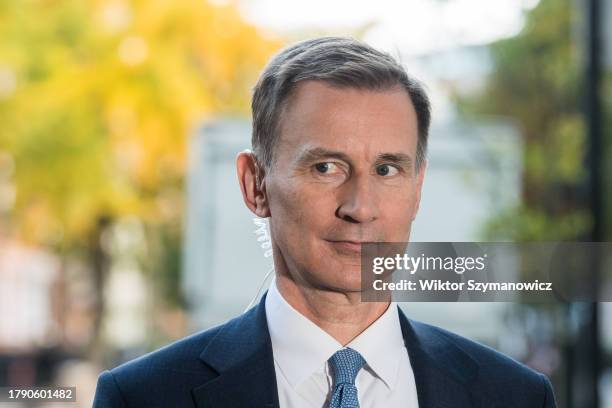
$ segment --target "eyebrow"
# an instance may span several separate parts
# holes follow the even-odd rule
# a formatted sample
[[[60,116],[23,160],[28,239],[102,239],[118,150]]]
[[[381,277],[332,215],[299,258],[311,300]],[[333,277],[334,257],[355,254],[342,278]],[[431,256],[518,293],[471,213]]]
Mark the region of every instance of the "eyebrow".
[[[307,149],[300,155],[297,161],[298,165],[305,165],[322,159],[333,158],[342,160],[350,164],[352,161],[348,155],[342,152],[327,149],[325,148],[317,147],[315,148]],[[379,155],[376,160],[376,164],[383,163],[391,163],[403,167],[410,168],[413,162],[411,157],[404,153],[396,152],[398,153],[384,153]]]
[[[413,162],[411,157],[409,155],[402,153],[385,153],[378,156],[376,163],[382,162],[387,163],[391,163],[403,167],[410,168]]]
[[[305,150],[300,156],[297,161],[298,164],[302,165],[314,162],[322,159],[329,158],[334,158],[345,161],[349,163],[351,162],[349,156],[344,153],[323,148],[318,147]]]

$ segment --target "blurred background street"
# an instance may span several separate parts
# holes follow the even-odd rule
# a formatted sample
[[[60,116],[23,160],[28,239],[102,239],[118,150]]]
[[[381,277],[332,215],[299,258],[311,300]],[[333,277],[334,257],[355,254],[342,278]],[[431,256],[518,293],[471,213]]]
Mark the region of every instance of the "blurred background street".
[[[428,166],[420,212],[413,227],[412,241],[612,241],[612,0],[381,0],[375,1],[215,0],[0,0],[0,386],[77,386],[77,403],[65,406],[90,407],[99,372],[243,312],[273,264],[258,240],[265,232],[243,204],[235,172],[235,154],[250,146],[250,91],[268,58],[287,43],[326,34],[356,37],[397,57],[411,75],[423,81],[432,99],[433,113]],[[533,304],[481,303],[401,304],[407,315],[481,341],[550,376],[561,408],[612,408],[612,303]]]

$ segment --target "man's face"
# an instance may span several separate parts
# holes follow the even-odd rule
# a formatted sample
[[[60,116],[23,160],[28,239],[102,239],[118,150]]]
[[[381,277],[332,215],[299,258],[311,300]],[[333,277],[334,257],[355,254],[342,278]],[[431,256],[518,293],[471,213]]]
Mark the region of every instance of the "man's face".
[[[418,133],[416,113],[407,93],[399,87],[383,91],[376,91],[334,87],[321,81],[304,81],[295,89],[287,109],[282,113],[279,140],[275,148],[276,160],[265,180],[270,214],[270,225],[278,273],[286,273],[299,284],[343,292],[360,291],[360,242],[408,242],[412,222],[417,213],[424,168],[417,173],[415,163]]]

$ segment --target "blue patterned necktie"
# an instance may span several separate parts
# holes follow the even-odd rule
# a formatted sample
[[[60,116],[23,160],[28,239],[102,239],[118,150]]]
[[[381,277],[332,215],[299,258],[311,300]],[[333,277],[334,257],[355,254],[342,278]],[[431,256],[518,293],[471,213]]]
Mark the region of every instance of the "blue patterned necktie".
[[[350,348],[345,348],[336,352],[328,361],[333,374],[333,390],[329,406],[329,408],[359,408],[358,394],[355,382],[356,377],[360,369],[364,366],[365,362],[360,353]]]

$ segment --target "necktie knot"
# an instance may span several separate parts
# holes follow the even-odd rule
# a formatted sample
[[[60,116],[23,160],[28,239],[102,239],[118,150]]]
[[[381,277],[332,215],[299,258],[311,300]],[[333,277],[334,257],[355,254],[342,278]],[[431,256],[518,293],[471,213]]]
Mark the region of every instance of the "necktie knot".
[[[361,368],[365,365],[365,361],[360,353],[350,348],[345,348],[338,351],[328,360],[333,373],[334,383],[336,386],[343,383],[346,383],[354,385],[356,377]]]

